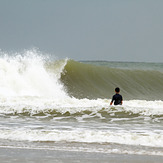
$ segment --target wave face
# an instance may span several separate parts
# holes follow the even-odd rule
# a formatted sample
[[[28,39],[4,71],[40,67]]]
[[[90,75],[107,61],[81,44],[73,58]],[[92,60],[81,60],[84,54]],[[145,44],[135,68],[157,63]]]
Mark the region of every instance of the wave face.
[[[112,68],[105,66],[99,66],[90,64],[80,63],[69,59],[64,69],[64,72],[61,77],[61,80],[67,88],[69,94],[77,98],[87,98],[91,99],[100,98],[111,98],[114,93],[114,88],[118,86],[121,88],[121,93],[127,101],[128,100],[138,99],[141,100],[162,100],[163,84],[163,73],[160,71],[152,70],[128,69]],[[105,63],[104,65],[106,65],[106,61]]]

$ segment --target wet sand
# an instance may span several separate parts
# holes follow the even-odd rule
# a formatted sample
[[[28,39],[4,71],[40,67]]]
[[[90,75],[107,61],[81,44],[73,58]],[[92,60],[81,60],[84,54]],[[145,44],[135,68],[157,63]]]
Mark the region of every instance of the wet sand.
[[[0,162],[3,163],[37,163],[35,162],[44,163],[162,163],[163,161],[163,157],[161,156],[137,155],[119,154],[108,154],[104,153],[88,152],[80,152],[55,150],[35,149],[30,149],[10,148],[0,148]]]

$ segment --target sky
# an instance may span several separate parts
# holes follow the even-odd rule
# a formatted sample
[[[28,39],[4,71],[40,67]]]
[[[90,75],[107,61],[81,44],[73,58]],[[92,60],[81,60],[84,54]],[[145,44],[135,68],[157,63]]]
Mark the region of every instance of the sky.
[[[65,58],[65,57],[76,60],[99,60],[116,61],[149,62],[163,62],[163,0],[0,0],[0,47],[1,51],[14,51],[18,52],[27,49],[38,48],[41,52],[53,55],[59,58]]]

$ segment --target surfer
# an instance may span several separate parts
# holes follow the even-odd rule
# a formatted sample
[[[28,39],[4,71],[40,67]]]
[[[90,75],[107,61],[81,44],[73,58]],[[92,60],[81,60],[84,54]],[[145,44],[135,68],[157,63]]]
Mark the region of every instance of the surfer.
[[[119,94],[120,92],[120,88],[116,87],[118,88],[115,88],[115,93],[117,94],[113,95],[112,100],[110,103],[111,106],[114,101],[114,105],[122,105],[123,101],[123,99],[121,95]]]

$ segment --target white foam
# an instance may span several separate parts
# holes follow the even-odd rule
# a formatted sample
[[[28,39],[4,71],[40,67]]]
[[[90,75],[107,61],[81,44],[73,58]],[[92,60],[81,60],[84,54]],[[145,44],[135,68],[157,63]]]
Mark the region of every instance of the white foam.
[[[60,142],[64,142],[93,143],[113,143],[120,144],[133,145],[137,145],[153,147],[163,147],[163,134],[148,131],[141,133],[132,132],[120,130],[122,131],[120,131],[98,130],[81,129],[69,130],[36,130],[24,129],[20,128],[22,129],[16,129],[12,130],[6,129],[1,129],[0,132],[0,139],[12,140],[23,141],[49,141]]]
[[[59,79],[61,72],[67,61],[66,59],[64,64],[63,62],[59,69],[58,67],[55,72],[55,74],[50,74],[45,68],[45,60],[46,58],[39,54],[34,50],[30,50],[32,51],[26,51],[23,55],[17,54],[18,55],[12,57],[6,55],[1,57],[0,60],[0,74],[1,78],[0,83],[0,96],[46,96],[61,97],[65,97],[67,96],[64,90],[63,86],[59,81]]]
[[[131,111],[131,112],[136,114],[137,113],[141,115],[151,116],[154,115],[163,115],[163,101],[154,101],[138,100],[132,100],[128,101],[125,101],[123,106],[126,112],[127,110],[128,112]]]
[[[162,116],[163,114],[163,101],[144,101],[138,100],[124,101],[124,104],[121,106],[111,106],[109,105],[110,101],[109,99],[98,99],[94,100],[84,99],[80,99],[72,98],[62,94],[61,98],[59,95],[56,97],[53,96],[51,97],[20,96],[4,97],[4,96],[0,98],[0,113],[15,113],[15,112],[19,113],[28,112],[32,114],[32,113],[45,112],[50,112],[55,111],[62,113],[70,112],[68,113],[72,114],[85,111],[90,111],[96,113],[97,113],[102,110],[103,111],[107,112],[112,116],[114,116],[115,112],[124,112],[128,113],[141,115],[143,116],[150,117],[154,115],[158,116]]]

